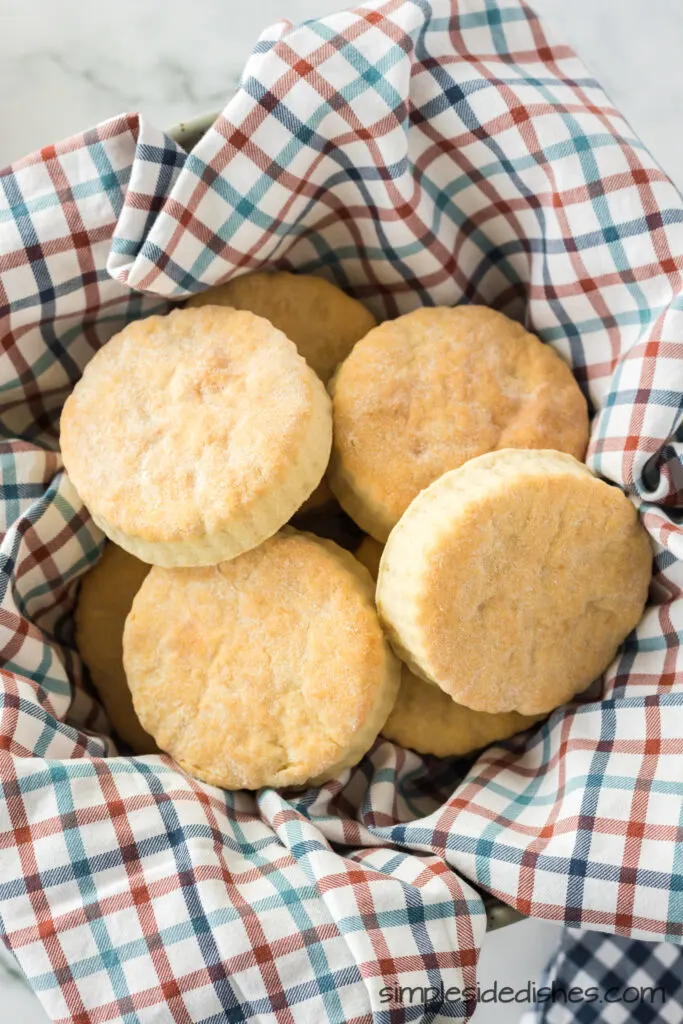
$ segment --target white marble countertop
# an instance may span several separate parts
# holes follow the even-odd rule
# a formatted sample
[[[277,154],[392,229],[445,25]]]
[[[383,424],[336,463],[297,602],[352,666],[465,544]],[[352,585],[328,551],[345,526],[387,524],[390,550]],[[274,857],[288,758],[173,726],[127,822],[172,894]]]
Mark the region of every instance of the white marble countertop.
[[[119,0],[115,5],[79,0],[3,1],[0,43],[0,166],[37,148],[123,111],[142,110],[163,128],[200,113],[219,109],[236,83],[248,51],[262,29],[282,17],[298,21],[350,6],[351,0],[196,0],[190,5],[178,0]],[[683,1],[674,0],[535,0],[534,6],[558,38],[571,43],[669,175],[683,189]]]
[[[349,6],[352,0],[194,0],[191,5],[179,0],[117,0],[116,5],[80,0],[3,0],[0,42],[0,167],[33,150],[121,112],[142,110],[162,128],[221,107],[234,87],[248,51],[262,29],[283,16],[295,22]],[[571,43],[666,171],[683,192],[683,0],[531,0],[556,38]],[[538,976],[560,933],[554,925],[528,921],[486,936],[481,965],[481,982],[521,987]],[[3,973],[0,953],[0,1021],[45,1024],[45,1018],[35,999],[16,978]],[[481,1006],[475,1017],[476,1024],[512,1024],[518,1022],[525,1006]]]

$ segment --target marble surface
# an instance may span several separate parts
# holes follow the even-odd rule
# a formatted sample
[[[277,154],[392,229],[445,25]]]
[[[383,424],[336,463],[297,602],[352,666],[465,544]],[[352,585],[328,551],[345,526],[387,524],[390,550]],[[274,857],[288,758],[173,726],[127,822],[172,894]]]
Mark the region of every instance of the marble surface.
[[[32,150],[125,110],[143,110],[162,128],[195,115],[220,108],[236,82],[247,53],[261,30],[283,16],[295,22],[349,6],[349,0],[199,0],[189,5],[180,0],[119,0],[115,5],[72,0],[3,1],[1,7],[0,62],[0,167]],[[534,5],[556,37],[571,43],[667,172],[683,191],[683,131],[679,128],[683,103],[683,2],[679,0],[536,0]]]
[[[0,43],[0,167],[26,153],[123,111],[142,110],[163,128],[221,106],[236,82],[250,47],[263,28],[282,17],[297,21],[349,6],[347,0],[253,0],[248,4],[229,0],[194,0],[191,6],[180,0],[119,0],[115,5],[71,0],[2,1]],[[536,0],[535,5],[554,37],[571,43],[666,171],[683,191],[683,59],[683,0]],[[486,936],[480,972],[483,987],[497,981],[518,988],[537,978],[559,937],[559,929],[549,924],[527,921]],[[0,1020],[44,1024],[46,1019],[36,1001],[20,979],[2,969],[7,954],[0,954]],[[525,1006],[487,1006],[478,1009],[474,1024],[512,1024],[518,1022]]]

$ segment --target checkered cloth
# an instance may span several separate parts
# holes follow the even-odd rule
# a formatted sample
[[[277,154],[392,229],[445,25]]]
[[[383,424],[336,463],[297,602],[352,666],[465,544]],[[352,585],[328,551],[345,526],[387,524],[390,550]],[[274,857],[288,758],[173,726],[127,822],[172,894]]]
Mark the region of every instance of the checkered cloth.
[[[0,716],[0,929],[52,1020],[63,1022],[346,1022],[383,1024],[468,1017],[474,1006],[464,997],[435,1008],[394,999],[396,986],[472,987],[486,919],[473,881],[526,914],[656,939],[680,941],[683,928],[683,693],[677,681],[683,623],[682,436],[683,352],[683,200],[569,49],[550,45],[536,17],[516,0],[388,0],[296,27],[280,24],[258,42],[234,99],[190,155],[138,115],[123,116],[27,158],[0,175],[0,413],[3,527],[0,608],[3,689]],[[207,286],[264,265],[321,273],[387,317],[426,303],[486,302],[521,317],[571,364],[595,414],[589,464],[632,496],[652,537],[657,562],[651,606],[607,673],[599,696],[557,711],[542,727],[467,764],[419,757],[380,739],[358,767],[302,795],[227,793],[189,778],[167,757],[119,757],[102,710],[88,691],[73,638],[72,612],[79,578],[97,560],[103,540],[62,469],[57,442],[61,404],[94,351],[124,325]]]
[[[654,943],[574,929],[565,929],[559,948],[538,985],[541,995],[533,1010],[524,1015],[521,1024],[679,1024],[683,1018],[683,949],[668,943]]]

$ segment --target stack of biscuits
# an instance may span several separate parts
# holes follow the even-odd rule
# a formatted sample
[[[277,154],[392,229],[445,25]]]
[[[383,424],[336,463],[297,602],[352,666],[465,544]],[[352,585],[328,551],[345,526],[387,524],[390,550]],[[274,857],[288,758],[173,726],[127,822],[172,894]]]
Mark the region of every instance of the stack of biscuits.
[[[94,521],[108,538],[101,560],[81,581],[76,618],[78,647],[117,734],[134,753],[165,752],[197,779],[229,789],[318,785],[359,761],[379,736],[424,754],[460,757],[526,729],[581,692],[604,671],[643,613],[651,572],[651,547],[633,506],[620,490],[597,478],[583,463],[590,432],[586,400],[562,358],[502,312],[480,306],[426,307],[377,325],[368,309],[322,278],[275,272],[246,275],[192,298],[183,309],[131,323],[95,354],[65,405],[60,426],[64,466]]]

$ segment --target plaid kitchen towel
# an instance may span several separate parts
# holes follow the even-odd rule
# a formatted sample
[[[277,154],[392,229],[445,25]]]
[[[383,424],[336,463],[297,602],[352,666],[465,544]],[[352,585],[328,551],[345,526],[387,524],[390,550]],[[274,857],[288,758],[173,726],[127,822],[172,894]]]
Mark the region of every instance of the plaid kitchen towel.
[[[537,988],[538,998],[534,1008],[522,1017],[522,1024],[679,1024],[683,1017],[683,949],[668,943],[652,943],[641,940],[574,929],[565,929],[558,950],[549,964]]]
[[[388,1024],[469,1016],[485,917],[475,883],[529,915],[655,940],[680,941],[683,930],[683,691],[679,681],[683,619],[683,466],[683,200],[570,50],[549,44],[535,15],[517,0],[386,0],[295,27],[280,24],[257,43],[235,97],[189,155],[138,115],[123,116],[33,155],[0,174],[0,420],[2,469],[0,781],[0,933],[53,1020],[63,1022],[346,1022]],[[589,464],[630,494],[652,539],[657,564],[650,605],[593,696],[555,712],[543,726],[468,763],[419,757],[380,739],[360,765],[322,788],[301,794],[224,792],[189,778],[167,756],[120,757],[102,710],[89,694],[73,639],[72,613],[79,578],[97,559],[103,541],[62,469],[57,443],[60,407],[92,353],[122,326],[218,281],[266,265],[321,273],[387,317],[426,303],[486,302],[521,318],[570,364],[594,412]],[[432,986],[451,993],[446,1001],[418,995]]]

